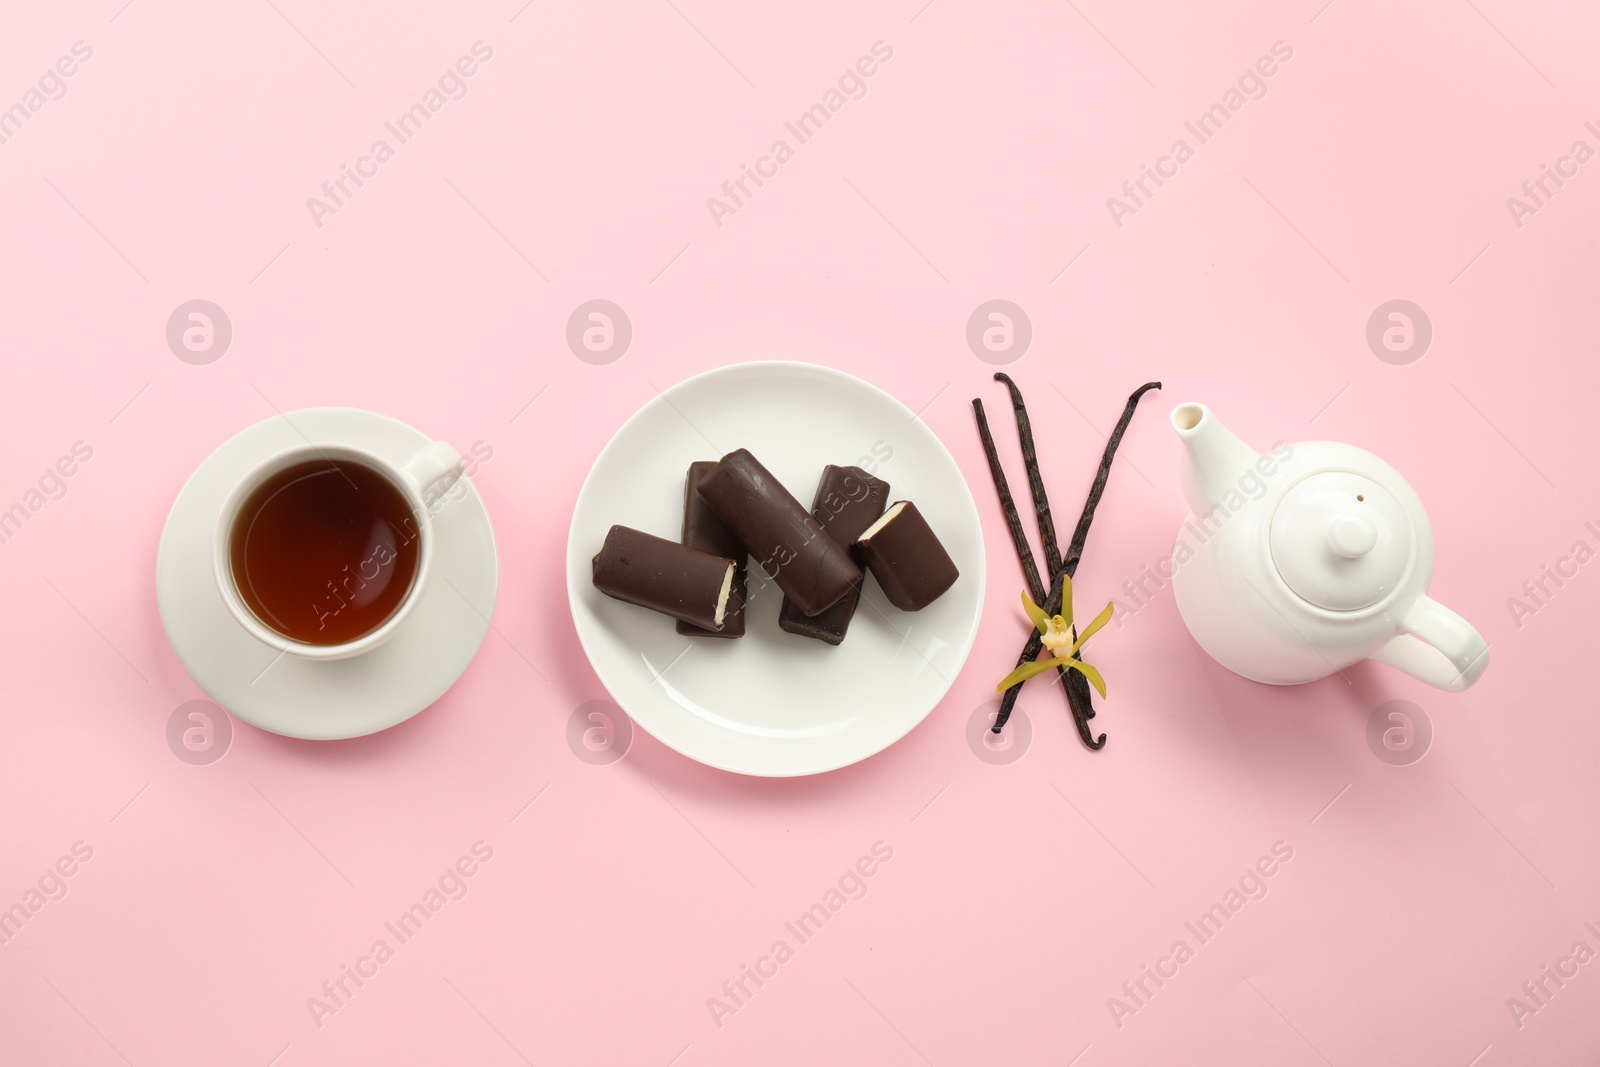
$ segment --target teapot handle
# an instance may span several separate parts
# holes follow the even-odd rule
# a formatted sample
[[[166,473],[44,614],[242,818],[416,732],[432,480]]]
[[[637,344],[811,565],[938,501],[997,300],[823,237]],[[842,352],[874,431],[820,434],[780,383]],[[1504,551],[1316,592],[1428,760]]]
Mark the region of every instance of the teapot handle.
[[[1400,633],[1372,654],[1371,658],[1390,665],[1434,687],[1453,692],[1463,691],[1476,682],[1489,664],[1489,646],[1479,633],[1459,615],[1428,597],[1422,595],[1401,620]]]

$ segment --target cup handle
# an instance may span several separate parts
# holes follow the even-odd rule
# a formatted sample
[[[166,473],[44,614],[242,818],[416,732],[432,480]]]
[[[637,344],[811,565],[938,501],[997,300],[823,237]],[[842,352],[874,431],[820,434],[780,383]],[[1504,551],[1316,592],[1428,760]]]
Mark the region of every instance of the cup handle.
[[[1403,618],[1400,627],[1401,632],[1372,654],[1371,658],[1392,666],[1430,685],[1451,692],[1464,691],[1480,678],[1489,664],[1489,646],[1480,634],[1460,616],[1427,596],[1421,596]]]
[[[422,497],[430,506],[440,496],[451,489],[462,475],[463,467],[459,454],[450,444],[440,441],[434,441],[417,451],[404,465],[403,469]]]

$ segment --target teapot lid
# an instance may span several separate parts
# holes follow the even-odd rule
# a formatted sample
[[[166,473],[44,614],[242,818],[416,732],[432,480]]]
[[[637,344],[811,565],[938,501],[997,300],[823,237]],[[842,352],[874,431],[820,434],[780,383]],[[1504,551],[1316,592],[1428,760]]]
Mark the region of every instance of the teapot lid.
[[[1319,608],[1350,612],[1374,605],[1394,591],[1405,576],[1412,555],[1412,527],[1403,503],[1382,485],[1368,477],[1350,471],[1330,470],[1309,475],[1291,487],[1279,502],[1271,520],[1269,543],[1273,562],[1281,577],[1295,594]]]

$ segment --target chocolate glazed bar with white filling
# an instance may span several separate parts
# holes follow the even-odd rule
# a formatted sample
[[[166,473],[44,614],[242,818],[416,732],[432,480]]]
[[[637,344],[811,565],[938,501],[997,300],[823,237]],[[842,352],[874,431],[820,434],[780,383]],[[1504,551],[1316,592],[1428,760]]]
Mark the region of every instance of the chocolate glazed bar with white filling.
[[[735,561],[620,525],[612,526],[599,553],[593,559],[593,583],[600,592],[619,600],[656,611],[707,630],[720,630],[724,623],[736,567]]]
[[[748,450],[740,449],[725,455],[697,484],[696,491],[726,527],[737,537],[762,569],[807,616],[815,615],[838,601],[861,583],[863,574],[847,553]]]
[[[950,588],[959,576],[959,572],[945,549],[913,502],[899,501],[892,504],[879,519],[860,535],[854,544],[866,566],[877,580],[891,605],[906,611],[918,611],[934,601]]]

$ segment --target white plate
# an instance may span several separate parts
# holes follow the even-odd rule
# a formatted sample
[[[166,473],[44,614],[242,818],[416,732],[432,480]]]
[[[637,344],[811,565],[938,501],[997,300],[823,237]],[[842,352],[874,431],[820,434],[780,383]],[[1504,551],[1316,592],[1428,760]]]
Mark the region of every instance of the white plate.
[[[976,637],[985,588],[984,553],[979,517],[964,478],[942,443],[914,413],[882,390],[842,372],[801,363],[765,362],[723,367],[686,380],[648,402],[621,427],[596,460],[577,499],[566,552],[569,599],[578,636],[602,683],[634,721],[668,746],[702,763],[738,773],[769,776],[806,775],[842,767],[877,753],[908,733],[939,703],[963,665]],[[710,460],[746,447],[808,507],[825,464],[858,465],[891,483],[890,499],[913,499],[955,561],[961,576],[946,594],[919,613],[895,610],[870,576],[845,641],[839,647],[784,632],[776,624],[782,593],[760,580],[753,561],[746,636],[735,640],[682,638],[670,618],[608,598],[593,588],[591,562],[610,526],[622,523],[676,541],[680,536],[685,473],[691,461]]]
[[[300,738],[333,739],[371,734],[406,720],[439,698],[462,675],[487,634],[497,595],[498,567],[494,533],[480,496],[465,475],[442,499],[435,516],[435,569],[411,618],[380,648],[346,660],[316,662],[279,654],[247,633],[226,610],[211,571],[211,540],[224,499],[243,474],[269,455],[309,440],[353,442],[401,464],[431,439],[417,430],[392,418],[353,408],[319,408],[293,412],[253,425],[223,444],[195,470],[173,505],[162,534],[157,561],[157,596],[161,618],[173,648],[188,673],[217,704],[245,721],[271,732]]]

